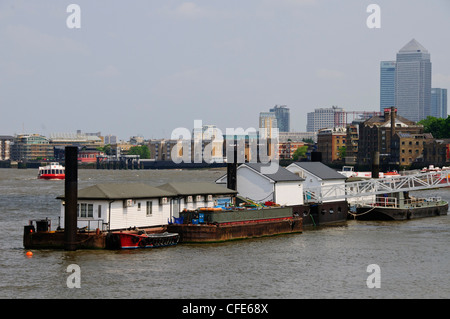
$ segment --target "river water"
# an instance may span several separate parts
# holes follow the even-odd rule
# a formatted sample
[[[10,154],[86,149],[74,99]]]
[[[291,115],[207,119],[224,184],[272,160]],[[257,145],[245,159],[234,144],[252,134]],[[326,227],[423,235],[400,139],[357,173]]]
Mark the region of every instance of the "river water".
[[[37,169],[0,169],[0,298],[63,299],[93,298],[148,299],[258,298],[278,299],[343,298],[450,298],[450,216],[444,216],[400,222],[374,222],[349,220],[345,225],[306,230],[302,233],[214,244],[181,244],[167,248],[124,251],[100,251],[82,250],[71,252],[60,250],[34,250],[32,258],[27,256],[22,244],[23,227],[31,219],[50,218],[55,229],[60,211],[58,196],[64,194],[64,181],[49,181],[37,180]],[[158,185],[171,181],[214,181],[226,172],[222,169],[200,170],[79,170],[79,189],[102,182],[124,182],[135,181]],[[68,265],[77,264],[80,270],[80,288],[69,288],[67,282],[69,276]],[[440,196],[450,202],[450,189],[416,192],[414,196]],[[372,264],[379,265],[376,272],[367,268]],[[368,288],[376,282],[380,287]]]

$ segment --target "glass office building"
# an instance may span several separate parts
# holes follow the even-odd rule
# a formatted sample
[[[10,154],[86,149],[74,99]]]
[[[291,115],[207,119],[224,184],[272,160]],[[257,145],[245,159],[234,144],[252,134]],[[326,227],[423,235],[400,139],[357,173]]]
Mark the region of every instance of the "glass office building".
[[[419,43],[414,38],[400,50],[397,54],[395,77],[395,105],[398,111],[398,114],[412,121],[417,122],[427,117],[431,111],[431,81],[432,65],[430,61],[430,53]]]
[[[432,88],[431,91],[431,116],[439,118],[447,118],[448,114],[447,107],[447,89],[437,88]]]
[[[289,108],[285,105],[275,105],[274,107],[270,109],[270,112],[274,113],[277,121],[277,126],[279,130],[279,132],[290,132],[290,112]]]
[[[380,64],[380,112],[383,112],[385,108],[389,108],[395,105],[395,79],[396,61],[382,61]]]

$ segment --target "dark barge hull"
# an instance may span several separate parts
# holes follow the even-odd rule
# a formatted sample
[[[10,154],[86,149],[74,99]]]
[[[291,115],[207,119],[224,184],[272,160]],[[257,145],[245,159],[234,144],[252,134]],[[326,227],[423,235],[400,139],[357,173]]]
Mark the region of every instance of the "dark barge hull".
[[[25,249],[64,249],[65,244],[64,237],[64,231],[40,231],[34,232],[25,226],[23,241],[23,245]],[[78,249],[106,249],[107,233],[100,233],[98,234],[94,232],[86,233],[88,232],[83,233],[79,232],[76,235],[76,243]]]
[[[441,205],[422,207],[417,207],[412,209],[400,208],[376,207],[358,207],[355,216],[354,214],[355,219],[360,220],[406,220],[438,216],[447,215],[448,209],[448,203],[440,204]]]
[[[300,205],[292,206],[294,213],[298,215],[303,217],[303,227],[310,227],[336,224],[345,223],[348,218],[349,206],[347,201],[336,201],[338,202],[315,203]]]
[[[263,220],[258,220],[226,223],[206,224],[172,224],[168,226],[168,231],[174,233],[180,234],[180,243],[209,243],[262,237],[293,233],[301,233],[303,229],[301,217],[287,217],[282,218]]]
[[[35,226],[28,225],[24,227],[23,245],[25,249],[65,249],[65,245],[64,230],[51,231],[45,230],[35,230]],[[107,231],[82,232],[80,231],[76,233],[75,244],[77,249],[122,249],[120,237],[117,233],[105,232]],[[165,227],[153,227],[145,229],[150,235],[151,237],[155,236],[155,238],[150,238],[156,240],[159,234],[164,237]],[[159,247],[177,244],[174,242],[144,242],[147,244],[139,246],[140,241],[136,241],[139,247]],[[131,234],[134,232],[127,232]],[[133,233],[138,233],[138,231]]]

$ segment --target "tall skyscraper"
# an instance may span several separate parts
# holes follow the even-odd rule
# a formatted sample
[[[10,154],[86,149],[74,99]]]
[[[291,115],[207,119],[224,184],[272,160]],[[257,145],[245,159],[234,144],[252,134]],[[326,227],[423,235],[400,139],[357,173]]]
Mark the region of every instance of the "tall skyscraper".
[[[279,132],[290,132],[290,109],[285,105],[275,105],[274,107],[269,110],[274,113],[277,120],[277,126],[279,130]]]
[[[447,104],[447,89],[437,88],[432,88],[431,91],[431,110],[430,115],[434,117],[440,118],[444,118],[444,119],[448,117]]]
[[[413,39],[403,47],[397,54],[395,77],[395,105],[398,111],[398,114],[406,118],[415,122],[419,121],[430,115],[431,107],[431,77],[432,67],[430,59],[430,52],[414,39]]]
[[[395,81],[396,61],[382,61],[380,64],[380,112],[384,112],[384,108],[389,108],[395,105]]]

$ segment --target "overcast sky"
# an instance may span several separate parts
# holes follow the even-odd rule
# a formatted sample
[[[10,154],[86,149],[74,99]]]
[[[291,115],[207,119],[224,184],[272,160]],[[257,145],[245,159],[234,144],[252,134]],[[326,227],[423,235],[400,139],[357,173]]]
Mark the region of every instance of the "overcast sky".
[[[430,51],[433,71],[433,87],[450,88],[450,0],[341,0],[209,0],[175,1],[169,0],[47,1],[0,0],[0,135],[12,135],[22,133],[38,133],[48,136],[52,133],[83,131],[117,135],[121,140],[136,135],[152,138],[170,137],[171,132],[178,127],[193,128],[195,120],[202,120],[203,124],[216,124],[220,129],[257,127],[259,112],[268,110],[275,105],[287,105],[291,112],[291,131],[306,131],[306,113],[321,107],[339,106],[349,111],[379,111],[379,63],[383,60],[395,60],[397,51],[414,38]],[[381,28],[368,29],[366,21],[370,14],[365,10],[372,2],[381,8]],[[66,21],[71,14],[66,9],[73,2],[81,7],[80,28],[68,28]]]

